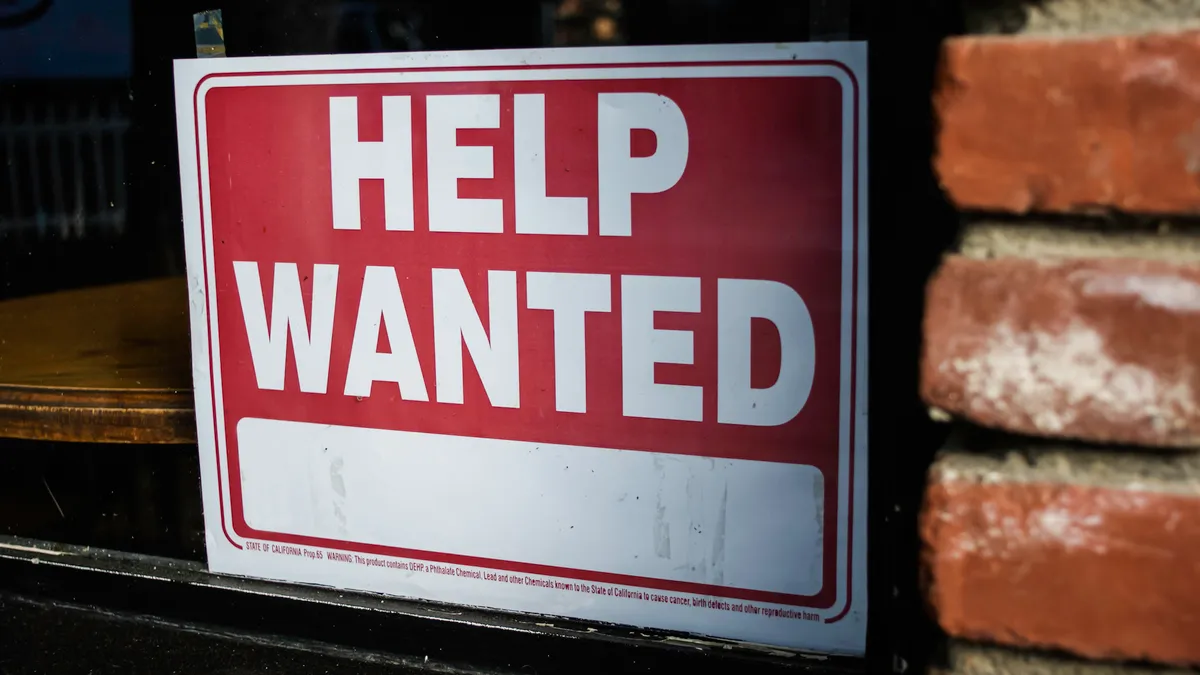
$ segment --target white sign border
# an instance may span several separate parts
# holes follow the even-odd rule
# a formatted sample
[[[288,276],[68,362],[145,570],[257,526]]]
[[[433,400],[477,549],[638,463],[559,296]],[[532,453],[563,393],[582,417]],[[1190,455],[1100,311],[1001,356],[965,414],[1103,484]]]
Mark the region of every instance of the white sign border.
[[[191,325],[193,372],[209,567],[214,571],[258,577],[229,533],[233,529],[227,509],[228,471],[223,465],[225,445],[215,300],[205,289],[215,287],[212,233],[201,224],[211,222],[204,117],[204,94],[212,87],[344,83],[717,77],[833,77],[843,89],[843,173],[842,370],[839,447],[837,598],[833,607],[822,611],[823,624],[809,624],[786,646],[844,654],[862,654],[865,648],[866,621],[868,317],[867,112],[865,43],[808,43],[798,44],[510,50],[176,60],[175,65],[176,110]],[[224,537],[214,535],[211,518],[218,513]]]

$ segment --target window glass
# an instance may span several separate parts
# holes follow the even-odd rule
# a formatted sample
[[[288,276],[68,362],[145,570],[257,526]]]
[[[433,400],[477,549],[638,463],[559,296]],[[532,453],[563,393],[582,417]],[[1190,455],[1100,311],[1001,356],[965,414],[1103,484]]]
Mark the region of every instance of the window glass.
[[[196,56],[191,13],[210,7],[157,0],[0,0],[0,303],[56,292],[184,274],[171,60]],[[617,45],[803,41],[813,33],[814,15],[821,26],[845,27],[852,2],[818,16],[808,1],[750,2],[743,0],[579,0],[473,3],[367,0],[255,0],[223,10],[223,35],[228,56]],[[0,418],[0,533],[202,561],[204,555],[199,480],[195,444],[69,442],[57,412],[44,406],[22,418]],[[165,353],[156,336],[142,336],[130,326],[148,321],[128,309],[142,297],[132,292],[116,297],[96,321],[133,322],[115,327],[118,348],[97,341],[103,330],[63,320],[58,330],[77,345],[73,350],[47,351],[36,346],[62,342],[29,335],[25,321],[0,323],[0,398],[79,389],[74,373],[99,371],[117,385],[84,384],[104,393],[103,406],[133,406],[110,397],[113,386],[155,387],[129,375],[141,368],[189,368],[187,350]],[[45,364],[35,381],[15,381],[28,354],[5,352],[5,344],[24,340]],[[185,316],[187,297],[180,295],[177,305],[154,305],[144,317]],[[69,303],[46,299],[47,311],[71,312]],[[185,369],[182,400],[189,396]]]

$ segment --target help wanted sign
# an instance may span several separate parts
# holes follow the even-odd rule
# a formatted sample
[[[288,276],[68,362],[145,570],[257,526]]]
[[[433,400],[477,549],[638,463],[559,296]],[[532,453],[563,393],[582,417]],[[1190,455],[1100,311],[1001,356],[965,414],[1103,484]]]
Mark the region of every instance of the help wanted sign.
[[[197,415],[209,562],[217,572],[370,591],[417,599],[612,622],[842,653],[862,652],[866,625],[866,246],[865,47],[859,43],[357,55],[179,61],[175,70]]]

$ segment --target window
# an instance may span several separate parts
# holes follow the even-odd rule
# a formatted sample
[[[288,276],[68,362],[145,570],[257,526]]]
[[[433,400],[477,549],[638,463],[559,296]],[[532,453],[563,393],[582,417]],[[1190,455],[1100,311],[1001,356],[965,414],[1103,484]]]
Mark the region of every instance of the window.
[[[240,595],[237,586],[205,577],[206,547],[191,386],[192,379],[171,60],[197,56],[192,13],[212,7],[150,0],[17,0],[0,4],[0,534],[14,556],[49,542],[66,546],[81,575],[0,585],[0,592],[37,598],[36,587],[125,611],[247,630],[248,615],[262,612],[264,633],[345,642],[350,648],[417,655],[420,644],[390,642],[367,629],[338,639],[298,625],[288,612],[316,621],[333,616],[349,625],[370,625],[366,601],[356,596],[316,611],[318,592],[263,583]],[[795,1],[578,0],[471,3],[372,0],[257,0],[222,8],[222,31],[206,26],[205,40],[222,39],[228,56],[627,45],[802,42],[817,32],[848,39],[862,20],[862,1],[817,13],[819,3]],[[577,659],[657,665],[675,665],[676,651],[633,638],[623,629],[604,628],[601,642],[565,647],[559,634],[511,637],[533,625],[520,617],[482,612],[474,625],[439,628],[433,618],[453,610],[400,603],[385,624],[420,633],[423,645],[443,645],[445,662],[519,667],[524,651],[547,672],[563,672]],[[103,561],[86,562],[91,549],[111,550],[131,568],[171,570],[113,589]],[[463,636],[490,641],[494,632],[514,640],[486,658],[452,644]],[[737,652],[737,663],[784,669],[760,651]],[[225,601],[245,614],[233,619],[215,607]],[[0,559],[3,569],[28,569]],[[547,656],[531,656],[547,644]]]

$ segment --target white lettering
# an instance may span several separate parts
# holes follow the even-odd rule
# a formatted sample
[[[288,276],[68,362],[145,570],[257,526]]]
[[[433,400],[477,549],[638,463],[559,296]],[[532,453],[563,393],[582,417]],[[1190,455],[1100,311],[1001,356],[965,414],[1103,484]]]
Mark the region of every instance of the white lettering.
[[[763,280],[718,279],[718,423],[771,426],[785,424],[796,416],[806,403],[813,383],[815,364],[815,341],[812,320],[804,301],[794,289],[779,282]],[[754,317],[767,319],[777,327],[781,344],[781,361],[778,377],[772,386],[761,389],[751,388],[751,321]]]
[[[654,381],[654,363],[693,364],[693,335],[687,331],[654,329],[654,312],[699,312],[701,308],[701,287],[700,278],[645,276],[621,276],[623,415],[631,417],[700,421],[703,417],[703,392],[700,386],[661,384]]]
[[[283,390],[288,338],[290,334],[294,352],[300,391],[325,394],[327,385],[338,272],[338,265],[316,264],[313,269],[312,320],[310,332],[301,291],[298,269],[295,263],[275,263],[270,328],[265,315],[264,298],[257,262],[234,261],[234,271],[256,378],[260,389]]]
[[[541,94],[515,94],[514,99],[515,210],[516,232],[525,234],[588,235],[588,206],[586,197],[547,197],[546,158],[545,97]]]
[[[362,291],[349,361],[344,393],[348,396],[370,397],[373,381],[397,382],[402,399],[428,402],[428,394],[396,273],[393,267],[369,266],[365,269]],[[390,353],[377,352],[379,333],[381,329],[386,333],[391,349]]]
[[[469,352],[491,404],[496,407],[519,408],[519,378],[516,288],[516,274],[512,271],[488,271],[489,334],[484,329],[459,269],[436,269],[431,270],[434,317],[436,392],[438,402],[463,404],[463,343]]]
[[[527,306],[532,309],[553,311],[556,410],[560,412],[586,413],[586,367],[585,312],[611,312],[611,280],[610,275],[530,272],[526,275]]]
[[[503,233],[503,214],[502,201],[498,199],[464,199],[458,197],[458,180],[464,178],[491,179],[494,175],[493,149],[489,146],[459,146],[457,142],[458,129],[499,129],[499,95],[429,95],[426,100],[429,213],[429,230],[438,232]]]
[[[333,97],[329,98],[330,148],[333,224],[334,229],[361,230],[360,179],[383,179],[385,199],[385,226],[386,230],[409,231],[414,230],[411,112],[410,96],[383,96],[383,140],[378,142],[359,141],[357,97]]]
[[[600,93],[598,106],[599,234],[605,236],[632,236],[632,194],[662,193],[674,186],[682,176],[687,163],[689,139],[686,121],[678,105],[667,97],[648,93]],[[631,131],[635,129],[649,130],[655,134],[657,143],[656,151],[648,157],[632,157]]]

